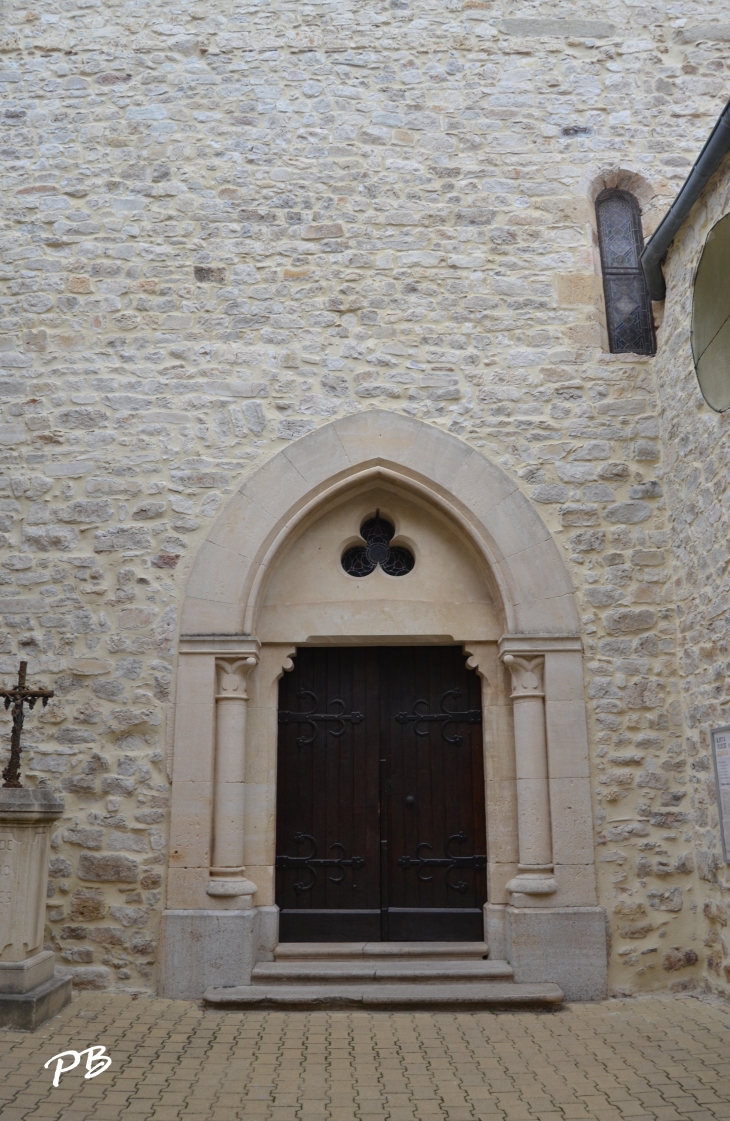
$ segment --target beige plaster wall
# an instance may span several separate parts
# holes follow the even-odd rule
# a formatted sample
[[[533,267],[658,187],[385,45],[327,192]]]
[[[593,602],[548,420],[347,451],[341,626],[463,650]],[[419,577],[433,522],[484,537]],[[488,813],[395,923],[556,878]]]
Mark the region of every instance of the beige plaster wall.
[[[730,211],[730,162],[726,157],[671,247],[665,267],[667,283],[666,311],[657,368],[665,458],[664,481],[671,520],[674,579],[680,642],[679,675],[685,726],[684,742],[677,745],[674,765],[688,776],[677,822],[694,845],[698,879],[697,894],[700,939],[697,945],[706,984],[723,993],[730,993],[730,951],[727,932],[727,895],[730,879],[723,855],[709,731],[730,722],[728,679],[730,648],[729,592],[727,572],[730,531],[730,433],[728,414],[716,414],[704,403],[694,371],[690,341],[693,282],[706,237],[716,222]]]
[[[647,229],[674,195],[725,99],[725,43],[697,27],[730,18],[727,1],[697,4],[681,18],[670,5],[586,4],[564,25],[529,23],[567,14],[558,2],[526,3],[518,13],[503,3],[332,3],[89,4],[73,12],[54,0],[5,6],[2,36],[1,448],[0,677],[9,682],[23,654],[35,680],[56,688],[56,701],[27,722],[25,772],[64,791],[68,809],[54,839],[47,937],[80,986],[153,987],[169,823],[169,746],[177,632],[187,577],[213,522],[253,470],[315,426],[375,405],[446,430],[502,468],[540,512],[566,557],[582,617],[601,901],[612,915],[611,984],[633,992],[693,977],[695,875],[689,824],[681,820],[683,728],[657,406],[652,362],[604,353],[590,201],[595,188],[622,169],[641,180]],[[209,734],[208,685],[191,667],[185,689],[202,689],[197,717]],[[192,825],[196,798],[211,777],[204,769],[190,774]]]

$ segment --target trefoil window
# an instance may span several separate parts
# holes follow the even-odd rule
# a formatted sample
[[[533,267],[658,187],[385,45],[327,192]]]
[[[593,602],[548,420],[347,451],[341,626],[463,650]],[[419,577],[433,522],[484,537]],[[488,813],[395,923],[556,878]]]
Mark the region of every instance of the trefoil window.
[[[390,543],[395,533],[393,525],[385,519],[381,517],[378,510],[375,517],[365,521],[359,530],[365,544],[352,546],[345,551],[341,560],[343,569],[350,575],[357,577],[364,577],[370,574],[380,565],[387,574],[393,576],[403,576],[412,570],[416,561],[410,550],[402,546],[391,546]]]

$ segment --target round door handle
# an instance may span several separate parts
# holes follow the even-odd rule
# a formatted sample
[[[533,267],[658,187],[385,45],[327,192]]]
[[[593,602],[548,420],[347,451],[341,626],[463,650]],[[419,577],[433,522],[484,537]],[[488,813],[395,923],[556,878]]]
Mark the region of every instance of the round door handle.
[[[405,799],[406,805],[411,806],[415,805],[415,797],[412,795],[408,795]]]

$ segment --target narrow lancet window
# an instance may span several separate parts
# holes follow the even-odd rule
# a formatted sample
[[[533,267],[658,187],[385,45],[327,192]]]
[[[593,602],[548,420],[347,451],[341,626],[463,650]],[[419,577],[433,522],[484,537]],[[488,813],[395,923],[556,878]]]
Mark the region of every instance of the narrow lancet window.
[[[603,280],[610,352],[653,355],[656,348],[650,298],[640,261],[643,244],[640,210],[637,200],[629,192],[618,189],[603,190],[596,200],[596,212]]]

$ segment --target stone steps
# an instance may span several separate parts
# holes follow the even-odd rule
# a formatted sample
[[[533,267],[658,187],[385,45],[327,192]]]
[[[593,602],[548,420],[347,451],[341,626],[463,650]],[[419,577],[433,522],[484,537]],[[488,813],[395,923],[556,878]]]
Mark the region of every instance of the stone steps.
[[[330,960],[260,962],[253,969],[252,980],[253,984],[331,983],[420,983],[425,984],[512,981],[513,971],[508,962],[481,960],[451,961],[437,958],[430,960]]]
[[[406,959],[429,960],[437,959],[458,960],[482,960],[488,957],[488,945],[484,942],[350,942],[334,943],[279,943],[274,952],[275,961],[304,961],[321,960],[336,961],[369,959],[381,961],[385,959],[401,960]]]
[[[274,951],[274,961],[260,962],[254,966],[250,985],[208,989],[203,996],[205,1004],[222,1010],[261,1009],[295,1010],[300,1009],[416,1009],[469,1010],[518,1007],[554,1008],[563,1002],[563,993],[557,985],[549,983],[514,983],[512,967],[505,961],[486,959],[488,948],[484,942],[468,943],[299,943],[279,944]]]
[[[523,1007],[555,1008],[563,1002],[563,994],[558,985],[547,983],[473,982],[469,984],[376,984],[354,985],[332,983],[324,985],[305,984],[291,985],[276,984],[266,985],[256,983],[249,986],[207,990],[204,996],[205,1005],[222,1010],[266,1009],[297,1010],[359,1009],[364,1010],[456,1010],[466,1011]]]

